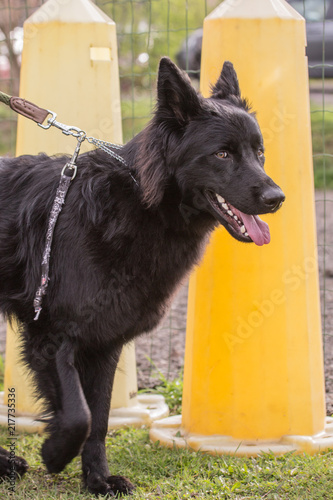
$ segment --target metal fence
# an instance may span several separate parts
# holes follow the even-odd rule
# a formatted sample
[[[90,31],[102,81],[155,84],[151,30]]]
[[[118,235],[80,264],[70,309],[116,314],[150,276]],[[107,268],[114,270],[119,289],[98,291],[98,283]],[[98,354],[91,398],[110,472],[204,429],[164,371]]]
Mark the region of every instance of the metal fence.
[[[156,69],[161,55],[167,55],[187,69],[196,86],[200,70],[200,30],[204,18],[221,0],[97,0],[97,5],[116,22],[117,28],[124,140],[128,140],[141,129],[149,119],[155,100]],[[326,380],[329,387],[332,376],[330,367],[333,363],[333,344],[330,339],[333,335],[333,79],[333,24],[333,0],[290,0],[307,18],[308,51],[310,71],[310,88],[315,180],[317,189],[316,196],[320,274],[320,285],[326,366]],[[139,340],[137,344],[137,357],[140,386],[155,384],[154,365],[169,378],[174,377],[182,366],[183,360],[186,317],[186,302],[187,290],[185,286],[180,292],[169,315],[157,332]],[[24,21],[44,0],[0,0],[0,89],[13,95],[18,95],[19,83],[20,55],[22,48],[22,27]],[[0,108],[0,154],[14,154],[16,134],[16,116],[4,106]],[[62,4],[67,0],[54,0],[54,4]]]

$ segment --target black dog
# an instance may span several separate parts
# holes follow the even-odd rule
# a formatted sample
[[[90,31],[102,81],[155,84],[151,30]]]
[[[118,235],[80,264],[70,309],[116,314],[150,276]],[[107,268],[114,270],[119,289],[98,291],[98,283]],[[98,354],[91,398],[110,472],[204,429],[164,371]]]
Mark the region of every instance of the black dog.
[[[282,190],[265,174],[263,141],[257,121],[240,95],[237,77],[231,63],[226,63],[209,99],[203,98],[194,91],[188,78],[168,58],[162,58],[159,69],[157,110],[149,125],[119,152],[129,167],[99,150],[81,155],[78,160],[78,174],[72,185],[55,230],[50,263],[50,281],[39,319],[34,321],[33,298],[40,281],[41,261],[49,215],[61,171],[68,158],[42,155],[0,160],[0,308],[7,317],[16,316],[23,326],[21,331],[23,358],[34,375],[37,395],[46,401],[47,437],[42,448],[43,460],[49,472],[59,472],[81,452],[84,481],[89,491],[96,494],[130,493],[134,486],[124,477],[110,475],[105,453],[105,440],[113,378],[122,346],[136,336],[152,329],[158,324],[178,284],[200,260],[210,233],[220,222],[239,242],[269,243],[269,227],[256,215],[275,212],[285,199]],[[6,455],[0,456],[0,474],[7,475]]]

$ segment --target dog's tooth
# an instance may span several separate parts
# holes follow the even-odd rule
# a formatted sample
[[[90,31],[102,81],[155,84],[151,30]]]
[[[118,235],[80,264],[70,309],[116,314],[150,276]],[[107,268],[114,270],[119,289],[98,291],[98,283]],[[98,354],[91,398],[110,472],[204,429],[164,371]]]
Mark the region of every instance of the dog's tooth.
[[[233,216],[233,212],[230,210],[227,211],[228,215]]]
[[[227,204],[225,203],[223,203],[222,206],[225,210],[228,210],[229,208]]]
[[[247,238],[249,236],[247,232],[244,233],[244,234]]]
[[[238,221],[238,219],[237,215],[234,214],[233,216],[236,221]]]
[[[244,234],[245,233],[246,235],[246,229],[244,225],[242,225],[240,229],[242,231],[240,232]]]
[[[216,194],[217,199],[220,204],[224,203],[225,201],[225,199],[221,196],[218,194]]]

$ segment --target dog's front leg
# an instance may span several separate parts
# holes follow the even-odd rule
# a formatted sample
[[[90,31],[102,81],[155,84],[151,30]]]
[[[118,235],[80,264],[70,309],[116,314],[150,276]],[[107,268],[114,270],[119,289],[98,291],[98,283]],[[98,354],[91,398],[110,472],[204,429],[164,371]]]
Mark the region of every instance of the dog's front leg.
[[[96,495],[107,495],[114,496],[118,494],[130,494],[134,488],[133,484],[123,476],[112,476],[110,474],[105,451],[105,439],[108,427],[108,422],[112,387],[116,368],[120,356],[121,348],[108,354],[102,353],[91,353],[83,360],[81,359],[79,364],[82,368],[81,377],[82,386],[84,391],[86,400],[89,406],[92,418],[91,429],[90,435],[85,443],[82,455],[82,467],[85,484],[89,491]]]
[[[57,473],[63,470],[67,463],[68,463],[81,452],[84,443],[90,431],[91,418],[89,409],[84,397],[83,391],[81,385],[78,372],[74,364],[75,354],[75,348],[72,342],[68,339],[63,341],[56,354],[56,366],[57,372],[53,377],[57,376],[60,384],[61,403],[61,409],[53,415],[48,424],[48,432],[49,436],[45,441],[42,447],[42,454],[43,460],[47,467],[49,472]]]

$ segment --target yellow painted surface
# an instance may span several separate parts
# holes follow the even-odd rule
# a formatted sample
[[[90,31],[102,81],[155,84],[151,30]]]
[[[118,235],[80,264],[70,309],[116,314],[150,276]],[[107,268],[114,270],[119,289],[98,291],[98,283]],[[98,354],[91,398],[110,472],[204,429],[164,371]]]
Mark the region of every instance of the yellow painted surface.
[[[20,345],[18,337],[18,325],[14,321],[12,327],[7,323],[6,356],[4,379],[4,402],[6,406],[8,401],[7,396],[10,394],[15,394],[15,414],[39,414],[40,407],[35,401],[33,397],[33,387],[29,373],[20,361]],[[11,389],[15,389],[14,393]]]
[[[56,112],[58,121],[70,125],[77,126],[96,138],[118,143],[122,143],[122,135],[116,30],[115,23],[64,23],[56,21],[34,25],[34,37],[25,37],[22,61],[20,95],[42,107]],[[54,127],[46,132],[31,121],[19,115],[18,120],[17,154],[35,154],[39,152],[54,154],[61,152],[72,154],[75,146],[75,139],[67,137]],[[81,151],[93,148],[86,141]],[[29,24],[28,19],[25,24],[25,33]],[[74,4],[79,0],[71,0]]]
[[[204,95],[209,95],[209,85],[217,80],[224,60],[231,60],[239,77],[242,94],[250,100],[262,130],[266,149],[266,172],[282,187],[287,200],[278,213],[261,217],[271,226],[271,244],[262,247],[237,242],[222,228],[215,231],[201,267],[192,275],[190,287],[184,380],[183,431],[189,433],[226,435],[236,439],[277,439],[288,434],[310,436],[323,431],[325,420],[324,387],[317,258],[307,62],[305,55],[305,21],[282,0],[246,0],[249,15],[236,18],[231,12],[239,3],[228,2],[227,13],[218,8],[205,20],[202,60],[201,88]],[[271,15],[260,16],[269,3],[273,7]]]
[[[111,409],[132,407],[138,404],[137,395],[137,380],[136,367],[135,346],[134,341],[124,347],[122,354],[117,367],[114,383],[114,389],[112,394]]]
[[[94,137],[117,143],[122,143],[122,136],[116,30],[115,23],[104,14],[90,0],[69,0],[55,4],[53,0],[49,0],[24,23],[24,47],[22,59],[20,96],[58,114],[57,120],[68,125],[78,126]],[[52,128],[46,131],[42,129],[35,123],[19,115],[18,120],[17,147],[17,155],[44,152],[51,154],[65,153],[72,154],[76,145],[76,139],[63,135],[59,129]],[[6,402],[6,392],[9,387],[16,387],[16,409],[21,412],[35,414],[38,410],[31,396],[32,392],[27,372],[20,363],[17,336],[8,326],[7,334],[4,401]],[[137,384],[134,346],[124,348],[121,364],[123,370],[118,370],[114,390],[114,400],[113,407],[134,405],[136,401]],[[85,142],[82,151],[88,148]]]

